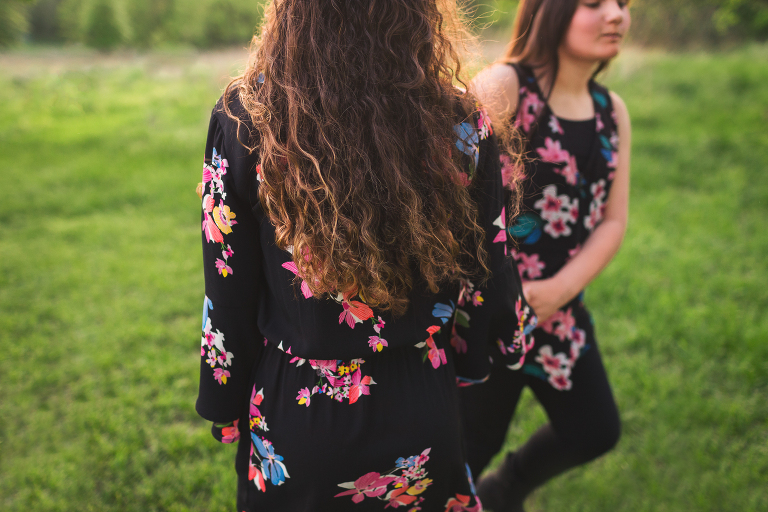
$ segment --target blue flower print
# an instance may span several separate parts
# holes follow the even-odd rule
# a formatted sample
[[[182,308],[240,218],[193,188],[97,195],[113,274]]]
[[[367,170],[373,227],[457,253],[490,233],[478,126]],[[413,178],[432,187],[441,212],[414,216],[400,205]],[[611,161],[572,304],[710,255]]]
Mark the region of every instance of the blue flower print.
[[[208,318],[208,311],[213,309],[212,301],[206,296],[205,295],[204,302],[204,306],[202,320],[202,330],[205,330],[206,325]]]
[[[443,324],[447,323],[448,319],[452,316],[455,309],[455,305],[453,301],[450,301],[450,305],[440,303],[436,303],[432,313],[435,318],[440,318]]]
[[[524,244],[534,244],[540,239],[542,232],[541,226],[542,222],[540,216],[530,213],[526,213],[517,217],[514,224],[508,228],[508,233],[513,237],[519,240]]]
[[[283,462],[283,457],[274,453],[274,448],[270,442],[257,436],[251,431],[252,441],[262,460],[262,469],[265,479],[268,479],[274,485],[279,485],[283,483],[288,475]]]
[[[467,122],[462,123],[454,126],[454,130],[458,137],[456,143],[456,147],[463,153],[468,155],[473,158],[474,168],[476,168],[479,162],[479,150],[478,148],[479,138],[478,134],[473,125]]]
[[[396,460],[396,468],[406,468],[415,466],[418,456],[412,456],[406,459],[401,457]]]

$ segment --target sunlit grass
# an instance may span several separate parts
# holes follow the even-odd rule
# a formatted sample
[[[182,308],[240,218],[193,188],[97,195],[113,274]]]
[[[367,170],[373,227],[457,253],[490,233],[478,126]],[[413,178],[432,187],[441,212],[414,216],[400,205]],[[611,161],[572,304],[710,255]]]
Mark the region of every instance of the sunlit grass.
[[[0,210],[0,510],[94,510],[98,511],[221,510],[234,508],[233,448],[217,445],[193,410],[197,384],[199,312],[202,298],[198,201],[193,189],[199,178],[209,112],[240,56],[151,55],[137,59],[38,53],[0,56],[0,138],[6,190]],[[624,423],[624,435],[617,449],[597,462],[552,482],[532,499],[530,510],[681,511],[766,510],[768,465],[768,241],[765,219],[768,211],[768,49],[757,47],[725,55],[626,54],[612,69],[607,82],[625,98],[635,122],[631,223],[622,252],[587,293]],[[545,420],[528,394],[509,433],[512,447]]]

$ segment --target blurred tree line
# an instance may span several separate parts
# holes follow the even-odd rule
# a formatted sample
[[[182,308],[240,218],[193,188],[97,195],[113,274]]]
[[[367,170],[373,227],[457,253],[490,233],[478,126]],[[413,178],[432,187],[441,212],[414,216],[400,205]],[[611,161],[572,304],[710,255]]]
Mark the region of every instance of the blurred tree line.
[[[264,0],[0,0],[0,46],[7,46],[23,40],[33,43],[64,44],[80,43],[97,49],[108,50],[119,47],[147,48],[162,45],[189,45],[200,48],[209,48],[235,45],[246,46],[262,17]]]
[[[264,0],[0,0],[0,47],[12,45],[20,41],[55,44],[78,43],[104,50],[120,47],[147,48],[160,45],[189,45],[200,48],[247,44],[262,16]],[[676,48],[694,45],[713,46],[728,41],[768,40],[768,0],[632,0],[633,27],[630,34],[633,42],[644,45]],[[465,4],[479,16],[478,26],[507,31],[511,26],[518,0],[463,0]]]

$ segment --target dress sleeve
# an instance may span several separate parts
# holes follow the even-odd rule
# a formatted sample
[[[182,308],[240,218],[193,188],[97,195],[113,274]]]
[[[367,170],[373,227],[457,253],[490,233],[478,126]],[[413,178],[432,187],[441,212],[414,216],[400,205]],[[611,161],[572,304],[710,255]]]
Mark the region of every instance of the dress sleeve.
[[[253,364],[263,346],[263,339],[257,327],[256,314],[259,288],[262,284],[258,223],[252,212],[250,185],[255,176],[254,158],[241,148],[237,140],[236,125],[214,109],[210,123],[204,158],[202,192],[202,240],[205,292],[202,320],[200,385],[195,409],[203,418],[218,423],[229,423],[240,417],[248,402],[248,385]]]
[[[525,354],[533,345],[531,334],[536,324],[536,318],[523,296],[521,283],[514,260],[507,256],[507,240],[505,194],[502,180],[499,148],[489,119],[484,110],[480,109],[471,116],[474,133],[468,129],[458,130],[460,142],[469,156],[469,168],[472,173],[472,193],[478,206],[479,219],[485,231],[485,247],[488,257],[487,263],[492,276],[485,283],[476,285],[470,281],[463,281],[457,306],[454,337],[452,343],[457,353],[456,364],[459,385],[468,385],[484,381],[490,370],[489,357],[503,357],[509,369],[519,369],[523,363]],[[471,155],[473,143],[476,153]]]

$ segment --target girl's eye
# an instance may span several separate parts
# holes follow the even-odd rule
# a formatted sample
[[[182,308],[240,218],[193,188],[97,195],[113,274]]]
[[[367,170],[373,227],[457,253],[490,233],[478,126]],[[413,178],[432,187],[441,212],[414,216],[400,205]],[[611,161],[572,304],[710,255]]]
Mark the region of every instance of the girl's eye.
[[[584,3],[583,5],[588,8],[595,9],[599,7],[600,6],[600,2],[591,2],[587,3]]]
[[[627,1],[623,1],[619,0],[617,3],[621,9],[624,9],[630,3]]]

